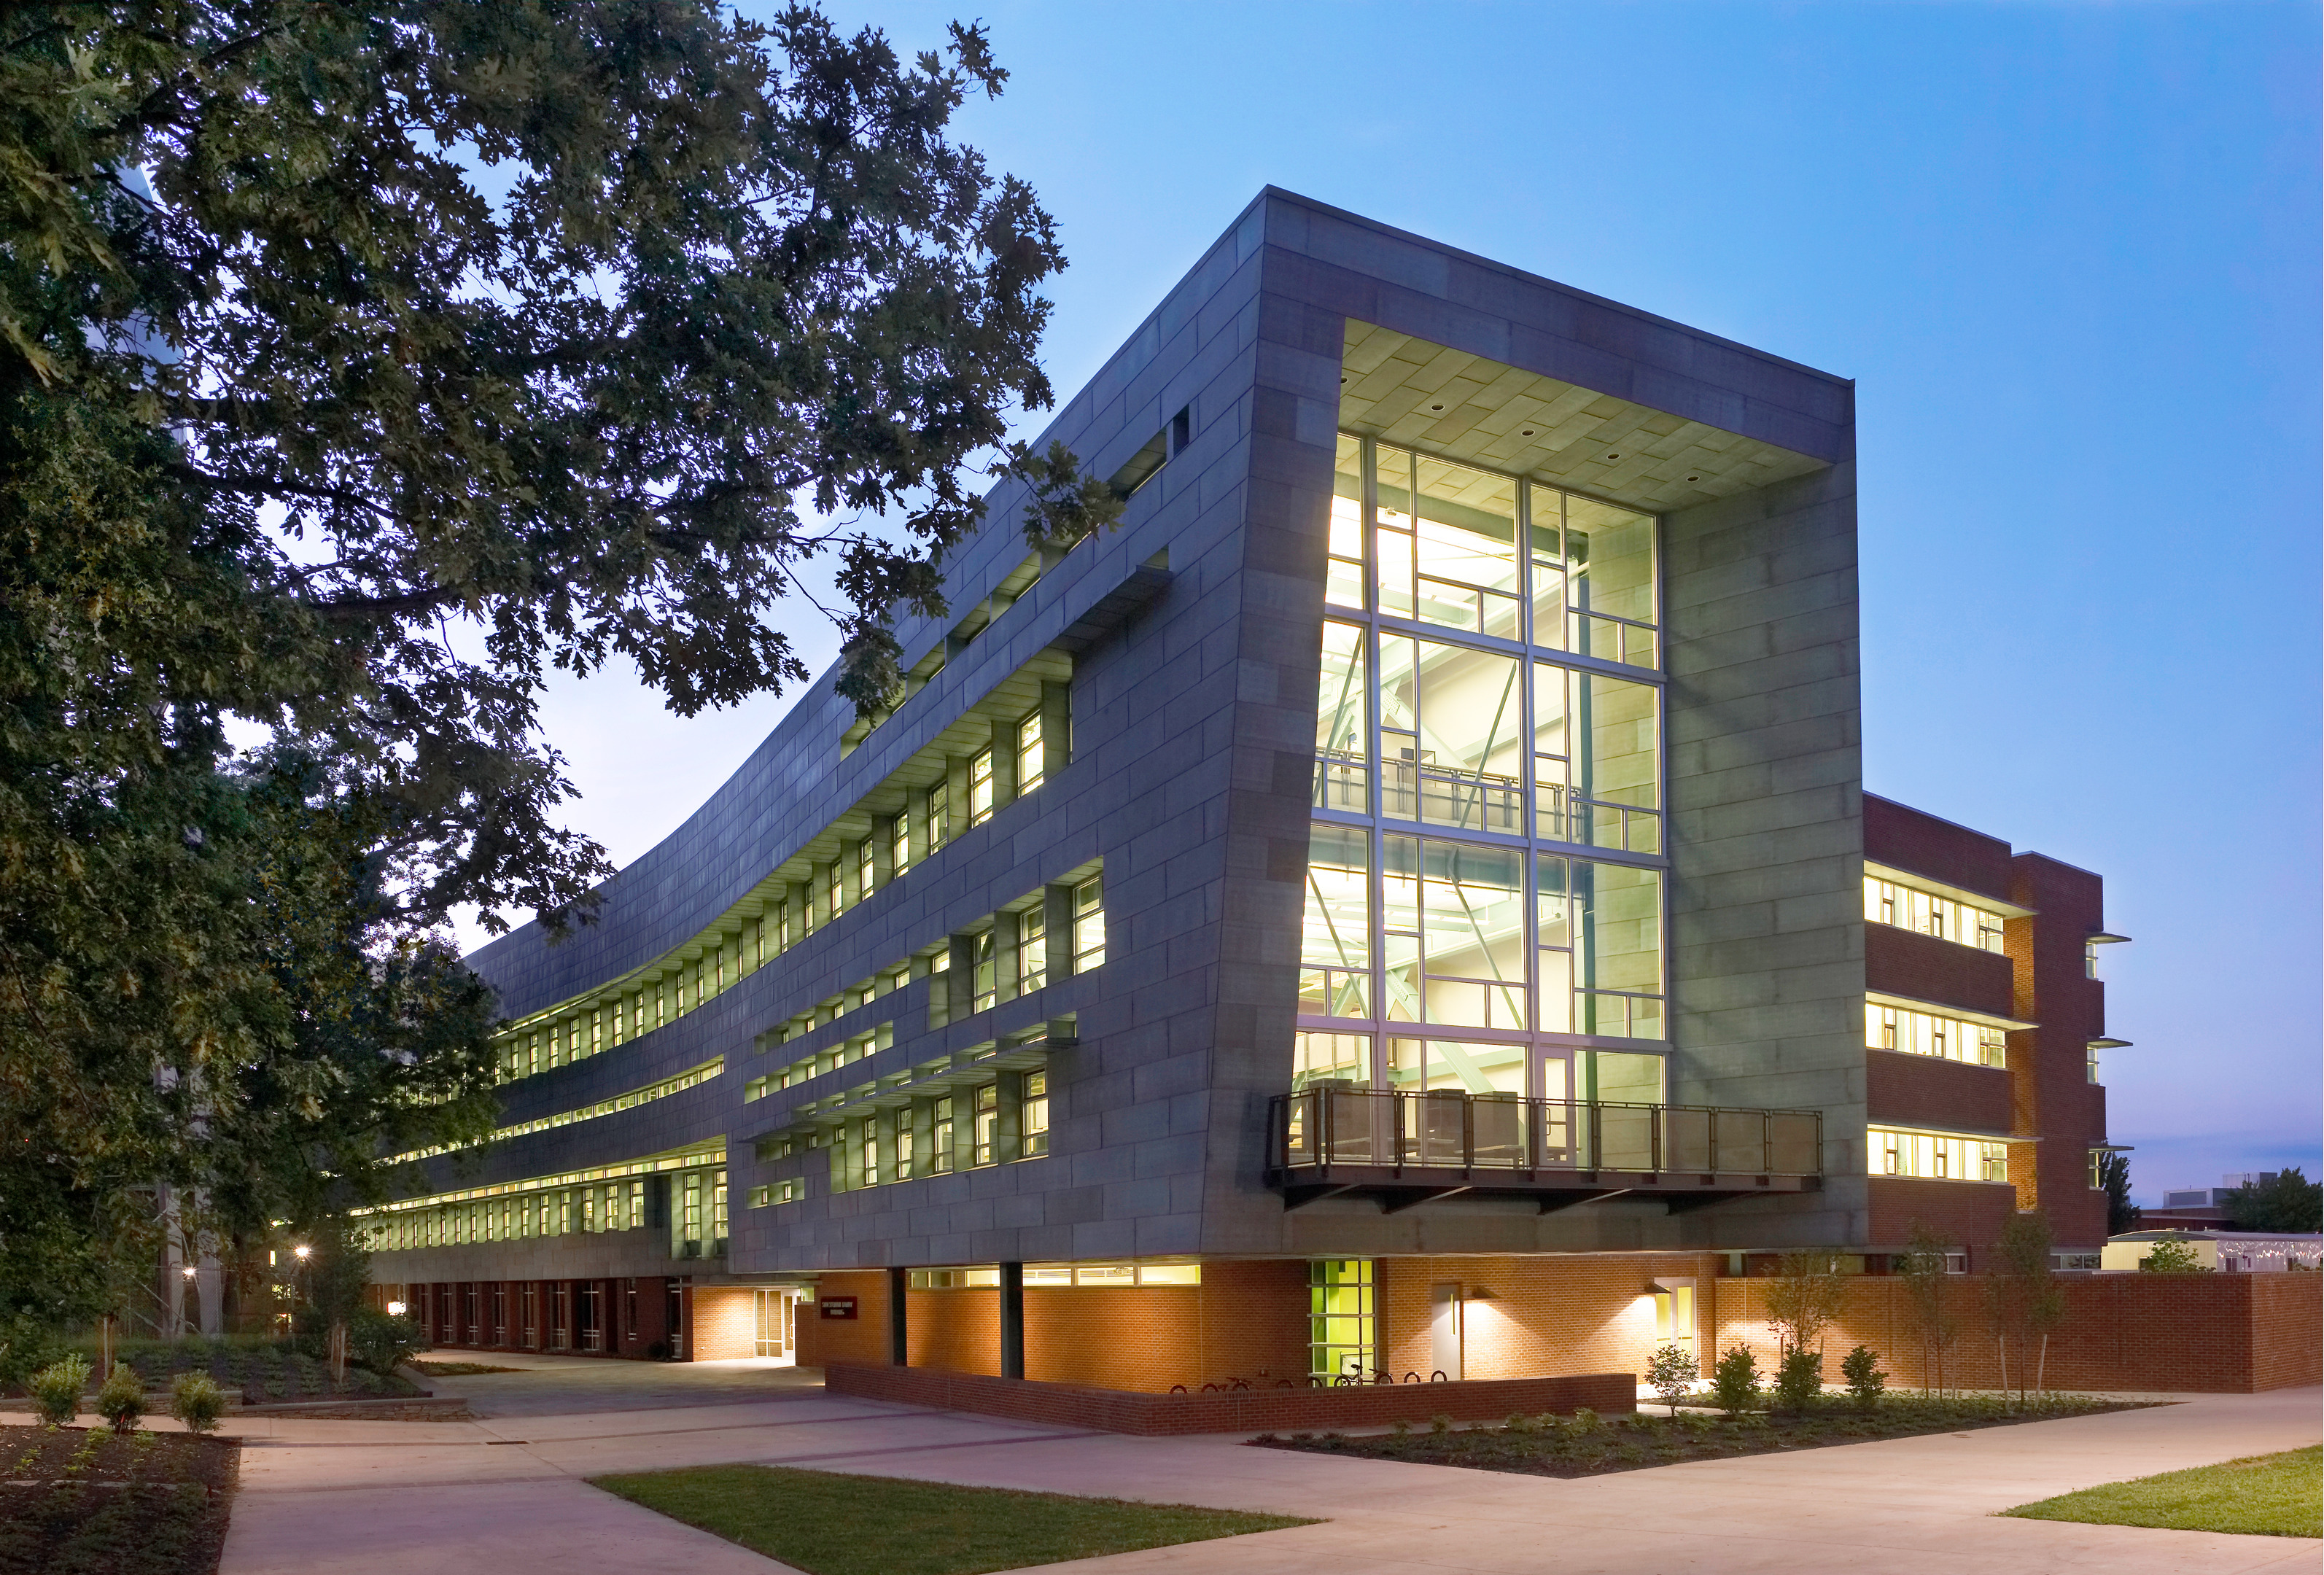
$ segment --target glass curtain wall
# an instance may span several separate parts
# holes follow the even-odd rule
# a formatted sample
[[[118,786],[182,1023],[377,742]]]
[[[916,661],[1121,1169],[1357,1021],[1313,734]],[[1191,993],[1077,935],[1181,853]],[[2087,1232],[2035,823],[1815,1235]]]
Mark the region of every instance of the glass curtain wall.
[[[1303,943],[1297,1082],[1656,1101],[1663,1098],[1661,1060],[1635,1044],[1593,1054],[1588,1041],[1665,1039],[1662,709],[1655,519],[1537,484],[1343,434],[1340,440],[1329,544],[1311,847]]]

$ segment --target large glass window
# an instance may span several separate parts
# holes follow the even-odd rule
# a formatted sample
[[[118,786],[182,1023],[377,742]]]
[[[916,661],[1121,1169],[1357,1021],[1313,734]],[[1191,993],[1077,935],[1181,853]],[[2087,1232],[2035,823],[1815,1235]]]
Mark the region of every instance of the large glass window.
[[[1522,1043],[1394,1038],[1389,1041],[1388,1080],[1391,1089],[1411,1091],[1454,1091],[1475,1094],[1526,1092],[1526,1080],[1527,1047]]]
[[[1654,1039],[1663,1038],[1662,875],[1655,870],[1542,854],[1536,858],[1536,942],[1544,1030]]]
[[[1525,819],[1521,780],[1525,705],[1517,659],[1469,647],[1384,633],[1380,638],[1383,814],[1460,829],[1523,836]]]
[[[1361,440],[1345,433],[1338,439],[1333,496],[1329,529],[1326,600],[1333,604],[1360,610],[1364,608],[1364,485]]]
[[[1302,1030],[1295,1036],[1293,1091],[1318,1082],[1342,1082],[1368,1085],[1371,1081],[1371,1039],[1369,1035]]]
[[[1370,1018],[1370,939],[1372,928],[1368,831],[1318,824],[1312,828],[1300,977],[1300,1010],[1307,1015]]]
[[[1377,1366],[1377,1316],[1372,1261],[1368,1259],[1326,1259],[1311,1261],[1311,1375],[1331,1380],[1362,1381]]]
[[[2006,1066],[2006,1039],[2001,1029],[1972,1024],[1955,1018],[1877,1004],[1868,1006],[1866,1017],[1868,1046],[1996,1067]]]
[[[1997,914],[1952,898],[1869,876],[1865,879],[1866,916],[1869,921],[1897,926],[1988,951],[2000,952],[2005,948],[2004,919]]]
[[[1378,449],[1376,553],[1379,609],[1384,614],[1512,640],[1523,640],[1516,517],[1517,483],[1510,478],[1395,448]]]
[[[1538,662],[1534,668],[1535,834],[1541,838],[1647,854],[1661,852],[1660,692],[1654,685]]]
[[[1567,493],[1563,496],[1566,616],[1563,640],[1555,640],[1537,619],[1535,641],[1602,659],[1648,668],[1657,666],[1655,568],[1652,517]],[[1542,496],[1547,489],[1535,489],[1536,521],[1547,506]]]
[[[1528,1027],[1526,996],[1523,857],[1518,851],[1392,835],[1384,841],[1382,894],[1384,958],[1383,1016],[1393,1019],[1521,1031]]]
[[[1370,813],[1368,759],[1370,754],[1368,663],[1366,657],[1367,631],[1360,625],[1328,621],[1324,623],[1318,699],[1315,806],[1358,814]]]
[[[1873,1174],[1932,1179],[1986,1182],[2007,1182],[2006,1144],[1975,1138],[1873,1128],[1868,1130]]]

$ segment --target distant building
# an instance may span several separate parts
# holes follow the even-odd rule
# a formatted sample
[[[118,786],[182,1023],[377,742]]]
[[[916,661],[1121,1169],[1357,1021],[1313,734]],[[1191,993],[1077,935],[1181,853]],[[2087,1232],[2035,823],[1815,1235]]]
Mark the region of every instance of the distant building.
[[[2246,1273],[2317,1270],[2324,1261],[2324,1234],[2276,1234],[2205,1230],[2171,1230],[2134,1231],[2111,1238],[2101,1252],[2101,1267],[2107,1271],[2136,1270],[2153,1250],[2154,1243],[2166,1239],[2183,1240],[2194,1248],[2198,1266],[2223,1273]]]
[[[528,926],[473,956],[503,1007],[504,1128],[470,1167],[429,1156],[432,1190],[371,1215],[383,1297],[407,1303],[443,1343],[646,1355],[853,1358],[1148,1389],[1263,1375],[1277,1384],[1382,1372],[1489,1377],[1639,1366],[1657,1342],[1711,1347],[1712,1285],[1789,1247],[1833,1245],[1877,1276],[1920,1222],[1942,1231],[1972,1272],[2017,1211],[2043,1209],[2065,1267],[2091,1267],[2105,1241],[2105,1022],[2100,877],[1863,791],[1852,382],[1271,189],[1258,198],[1041,438],[1064,440],[1128,497],[1121,528],[1064,549],[1028,546],[1011,488],[947,568],[948,618],[900,624],[908,677],[890,712],[862,719],[824,677],[724,785],[669,784],[701,808],[605,887],[602,920],[558,946]],[[1889,606],[1940,645],[1975,637],[1945,609]]]

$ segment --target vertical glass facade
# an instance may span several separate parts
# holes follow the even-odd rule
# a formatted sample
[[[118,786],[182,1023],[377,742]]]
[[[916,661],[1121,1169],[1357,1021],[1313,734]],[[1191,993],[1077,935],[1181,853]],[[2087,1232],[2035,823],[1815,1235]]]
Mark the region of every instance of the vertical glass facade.
[[[1310,1262],[1310,1374],[1317,1377],[1362,1382],[1377,1368],[1378,1334],[1374,1262],[1369,1259],[1322,1259]]]
[[[1342,434],[1331,523],[1300,992],[1299,1084],[1331,1079],[1381,1087],[1660,1101],[1664,1078],[1649,1042],[1665,1039],[1662,700],[1655,519],[1529,481]]]

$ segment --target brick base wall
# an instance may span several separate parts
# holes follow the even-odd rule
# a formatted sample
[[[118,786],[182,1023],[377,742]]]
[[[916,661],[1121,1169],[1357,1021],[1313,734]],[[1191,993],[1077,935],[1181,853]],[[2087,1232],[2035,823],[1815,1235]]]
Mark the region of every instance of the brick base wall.
[[[1563,1372],[1627,1370],[1643,1372],[1658,1342],[1655,1309],[1646,1287],[1662,1275],[1695,1280],[1698,1350],[1710,1335],[1711,1285],[1725,1259],[1713,1254],[1674,1254],[1636,1257],[1585,1256],[1395,1257],[1379,1262],[1383,1368],[1397,1378],[1412,1372],[1425,1379],[1437,1368],[1432,1329],[1432,1285],[1446,1282],[1462,1286],[1462,1377],[1496,1380]]]
[[[2050,1339],[2043,1376],[2052,1388],[2099,1392],[2249,1393],[2324,1382],[2324,1274],[2115,1276],[2061,1276],[2068,1312]],[[1931,1380],[1930,1363],[1902,1280],[1877,1276],[1848,1281],[1843,1315],[1822,1340],[1827,1380],[1838,1382],[1840,1357],[1859,1343],[1877,1350],[1894,1384],[1916,1387]],[[1995,1388],[2002,1385],[2001,1349],[1985,1317],[1985,1276],[1960,1276],[1946,1284],[1946,1308],[1961,1332],[1944,1358],[1944,1381],[1958,1387]],[[1766,1322],[1766,1279],[1723,1279],[1716,1282],[1717,1351],[1740,1340],[1759,1356],[1763,1372],[1772,1368],[1776,1343]],[[2042,1359],[2013,1343],[2007,1359],[2013,1386],[2031,1377],[2027,1358]]]
[[[825,1368],[828,1392],[1056,1425],[1144,1435],[1308,1431],[1423,1422],[1440,1414],[1460,1420],[1497,1420],[1514,1413],[1571,1412],[1585,1406],[1605,1414],[1634,1412],[1637,1380],[1634,1374],[1617,1373],[1526,1379],[1154,1395],[919,1369],[843,1364]]]

